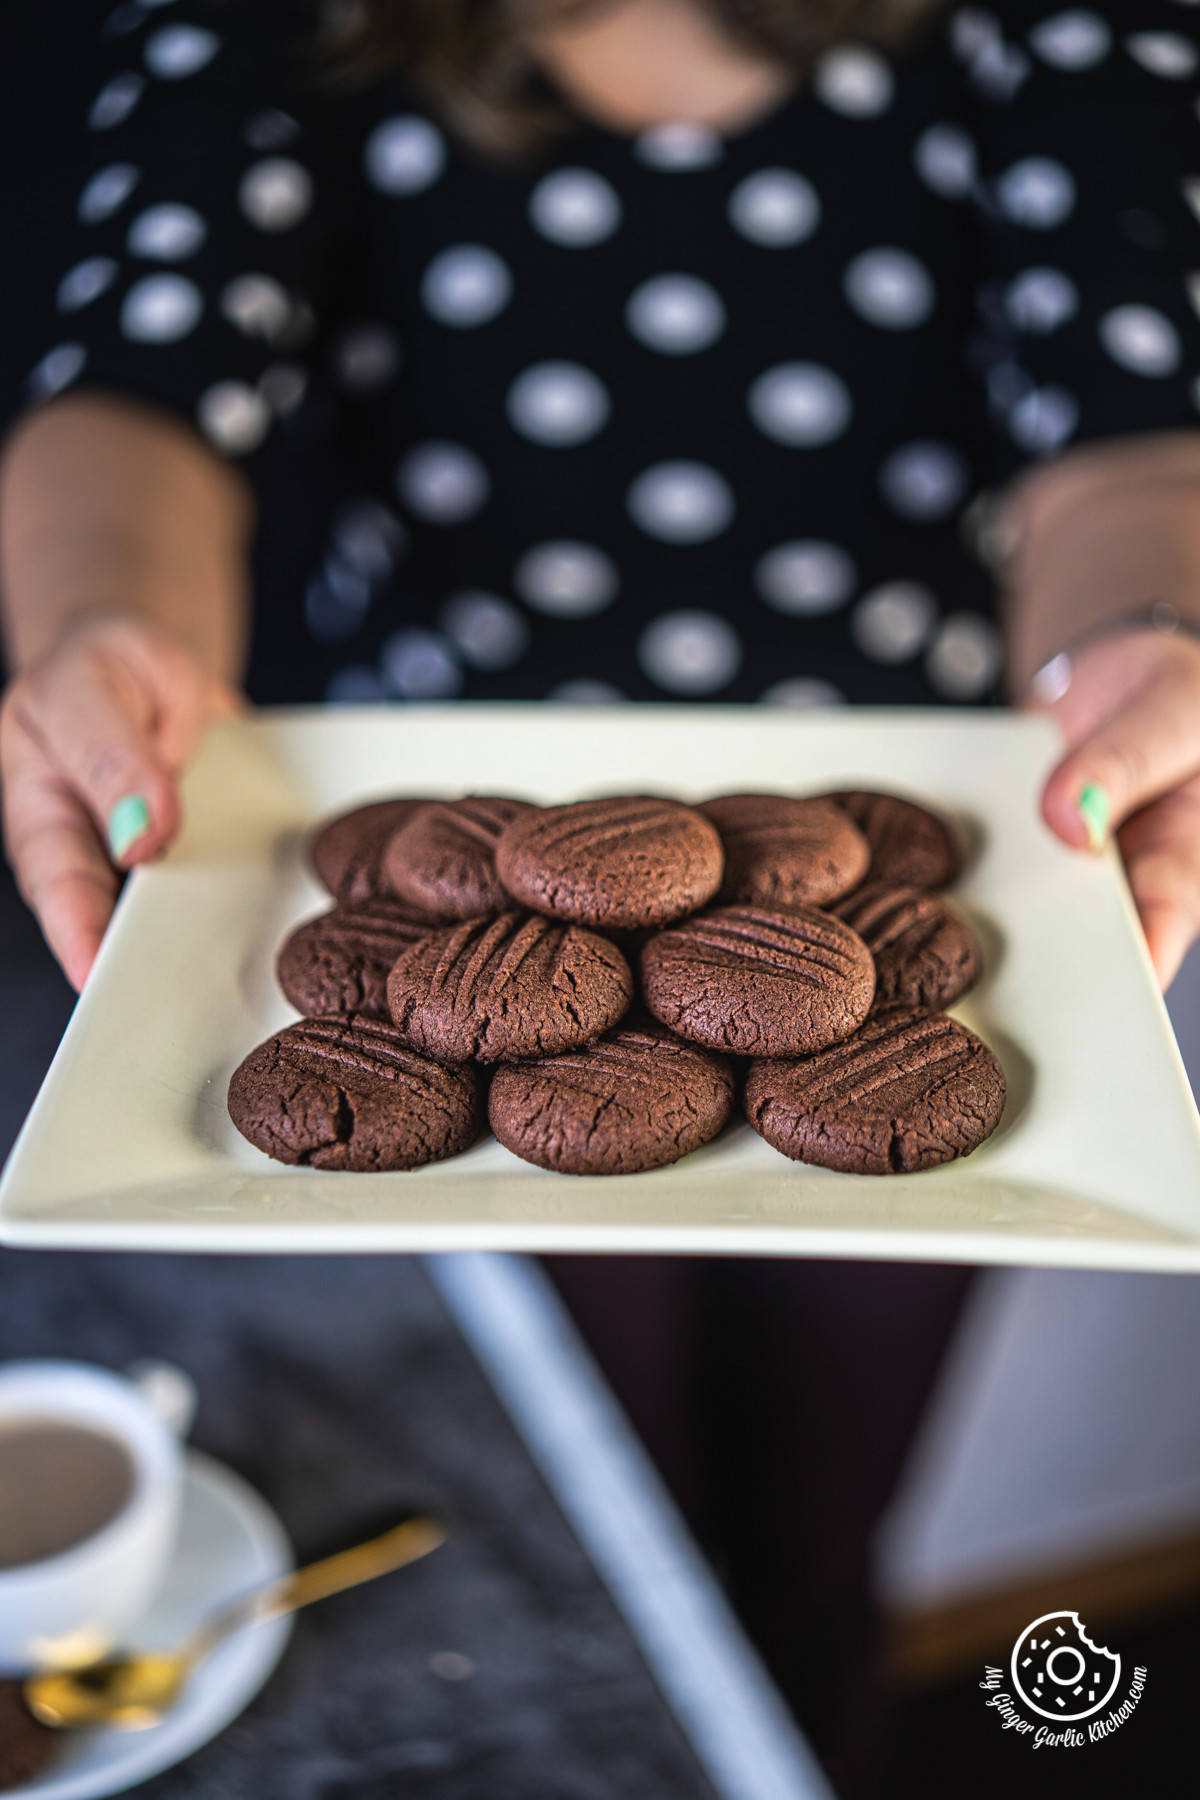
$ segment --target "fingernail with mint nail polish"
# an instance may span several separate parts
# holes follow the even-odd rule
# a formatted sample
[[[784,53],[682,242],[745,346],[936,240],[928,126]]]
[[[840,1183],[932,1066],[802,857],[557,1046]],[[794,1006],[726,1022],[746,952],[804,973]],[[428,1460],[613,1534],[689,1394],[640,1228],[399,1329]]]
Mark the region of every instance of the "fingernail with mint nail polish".
[[[150,814],[146,800],[138,793],[124,795],[113,807],[107,820],[107,832],[110,854],[115,862],[120,862],[135,842],[150,829]]]
[[[1110,816],[1110,802],[1105,788],[1098,783],[1088,783],[1082,790],[1079,797],[1078,809],[1088,834],[1089,846],[1094,852],[1103,849],[1107,841]]]

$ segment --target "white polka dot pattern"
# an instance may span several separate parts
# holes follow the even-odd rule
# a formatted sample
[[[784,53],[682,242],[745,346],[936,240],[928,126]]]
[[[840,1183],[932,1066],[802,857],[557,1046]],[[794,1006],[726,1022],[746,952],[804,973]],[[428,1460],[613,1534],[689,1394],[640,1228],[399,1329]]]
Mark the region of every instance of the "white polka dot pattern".
[[[80,195],[77,208],[77,216],[82,224],[96,224],[104,221],[120,210],[137,186],[141,178],[141,171],[133,163],[115,163],[101,169],[89,179]]]
[[[263,232],[276,233],[292,229],[309,213],[313,198],[313,183],[308,171],[292,158],[270,157],[253,164],[246,172],[239,186],[238,199],[242,212],[251,223]]]
[[[398,495],[411,512],[428,523],[440,526],[455,526],[474,516],[485,505],[491,490],[490,476],[480,459],[464,446],[440,439],[415,446],[402,460],[397,471],[396,482]]]
[[[899,580],[874,588],[857,603],[851,615],[851,633],[859,649],[871,660],[886,665],[901,664],[916,656],[925,643],[937,614],[937,602],[931,591],[920,582]]]
[[[463,683],[462,671],[448,642],[435,633],[417,628],[407,628],[393,633],[384,643],[381,654],[381,673],[385,690],[399,699],[424,700],[452,698],[461,691]]]
[[[954,125],[940,124],[928,127],[918,139],[914,151],[914,165],[920,178],[931,191],[947,200],[962,200],[972,193],[977,179],[977,152],[974,142],[966,131]]]
[[[204,311],[204,299],[200,289],[190,279],[174,274],[158,274],[138,280],[127,292],[120,311],[120,330],[130,342],[145,344],[172,344],[192,333]]]
[[[622,702],[626,697],[615,685],[605,681],[586,678],[580,678],[559,683],[549,691],[547,698],[555,702],[576,705],[609,705]]]
[[[891,246],[862,251],[847,267],[843,283],[846,296],[852,308],[866,321],[882,329],[897,331],[913,329],[925,322],[933,311],[935,300],[934,282],[923,263],[907,251]]]
[[[634,290],[625,308],[625,322],[632,336],[647,348],[665,355],[686,356],[705,350],[717,341],[726,329],[726,308],[716,290],[707,282],[687,274],[665,274],[650,279]]]
[[[898,448],[886,459],[880,470],[880,489],[889,507],[900,516],[917,521],[930,522],[945,518],[957,508],[965,496],[968,478],[967,466],[961,454],[950,445],[933,440],[918,440]]]
[[[373,130],[365,146],[364,163],[368,181],[382,194],[397,197],[407,197],[423,193],[437,182],[445,169],[447,154],[443,136],[431,122],[417,115],[400,115],[384,121]]]
[[[87,362],[87,350],[84,345],[73,342],[58,344],[46,354],[29,374],[26,383],[27,393],[32,400],[46,400],[64,390],[79,376]]]
[[[678,122],[654,127],[640,133],[634,143],[634,155],[645,166],[666,173],[694,172],[709,168],[724,157],[724,147],[718,133],[705,125],[688,122]]]
[[[470,590],[451,595],[439,610],[439,624],[468,666],[485,671],[496,671],[510,668],[522,658],[529,643],[529,627],[517,608],[503,598],[486,592]]]
[[[1200,53],[1190,39],[1179,34],[1170,32],[1139,32],[1125,38],[1125,48],[1134,61],[1150,74],[1172,81],[1185,80],[1194,74],[1200,61]]]
[[[87,120],[90,129],[97,131],[110,130],[123,123],[137,105],[146,87],[145,78],[136,72],[128,71],[114,76],[98,93],[89,110]]]
[[[551,448],[573,447],[591,440],[607,425],[611,412],[611,402],[605,386],[591,371],[576,363],[556,360],[535,364],[518,376],[509,389],[506,401],[506,414],[515,431],[532,442]]]
[[[936,631],[925,658],[926,672],[933,688],[947,699],[963,702],[981,699],[995,683],[1002,667],[1003,649],[999,631],[991,621],[977,614],[958,612],[946,617]]]
[[[56,291],[56,302],[58,310],[63,313],[71,313],[86,307],[111,287],[116,280],[119,266],[113,257],[98,256],[86,260],[74,266],[61,280]]]
[[[1174,373],[1182,359],[1182,346],[1175,326],[1158,310],[1145,305],[1127,304],[1108,310],[1099,321],[1098,332],[1103,348],[1115,363],[1131,373],[1151,379],[1161,379]]]
[[[272,414],[267,401],[248,384],[235,380],[227,380],[215,384],[206,390],[198,403],[197,416],[201,429],[217,449],[228,455],[245,455],[259,446],[269,429]]]
[[[894,75],[883,57],[873,50],[859,46],[843,46],[826,51],[818,60],[814,71],[813,86],[818,97],[832,112],[854,119],[874,118],[886,112],[892,103],[895,87]]]
[[[390,576],[407,551],[409,542],[408,531],[391,509],[373,499],[366,498],[344,503],[335,514],[332,537],[338,554],[345,563],[370,582],[383,582]]]
[[[357,705],[377,703],[385,699],[384,689],[376,671],[367,665],[353,664],[336,671],[327,684],[324,697],[326,703],[332,705]]]
[[[222,316],[247,337],[273,342],[286,330],[292,315],[292,306],[286,290],[272,277],[262,274],[246,274],[229,281],[220,293],[219,306]]]
[[[513,294],[513,279],[507,264],[492,250],[480,244],[459,244],[440,252],[428,265],[421,280],[420,297],[426,312],[440,323],[454,329],[472,329],[487,324],[505,310]]]
[[[144,260],[175,262],[189,259],[203,246],[208,234],[208,227],[201,215],[190,206],[174,203],[160,203],[144,210],[133,220],[126,238],[126,247],[130,254]]]
[[[664,542],[680,545],[706,543],[722,534],[732,523],[736,508],[733,492],[725,478],[709,466],[681,459],[651,466],[635,479],[627,494],[627,509],[635,524],[649,536]]]
[[[758,377],[747,394],[747,407],[754,425],[770,440],[789,447],[816,448],[835,440],[847,430],[853,409],[849,392],[839,375],[817,363],[796,362],[778,365]]]
[[[1035,456],[1050,454],[1062,448],[1073,434],[1079,421],[1080,407],[1074,395],[1059,385],[1050,384],[1040,388],[1033,388],[1015,403],[1009,413],[1007,422],[1009,434],[1018,447]]]
[[[761,702],[768,705],[802,709],[836,706],[845,704],[845,696],[836,685],[822,678],[812,677],[795,677],[782,680],[769,686],[760,697]]]
[[[646,677],[663,690],[686,698],[715,693],[728,686],[740,670],[743,654],[741,643],[733,627],[720,616],[701,610],[681,609],[659,617],[643,630],[637,645],[637,659]]]
[[[1005,42],[1000,36],[985,44],[971,61],[969,73],[969,86],[978,94],[994,104],[1008,103],[1013,99],[1031,71],[1030,59],[1017,45]]]
[[[551,617],[567,619],[590,617],[609,606],[619,592],[620,580],[616,566],[604,552],[589,544],[566,540],[554,540],[534,546],[521,557],[514,571],[514,587],[523,601],[537,611]]]
[[[530,220],[535,230],[547,241],[566,248],[590,248],[609,240],[620,227],[623,215],[622,204],[612,183],[593,171],[585,168],[567,167],[546,175],[533,187],[528,206]]]
[[[735,231],[748,241],[765,248],[786,249],[806,242],[818,228],[821,216],[821,205],[816,189],[807,178],[793,170],[770,166],[746,177],[733,188],[727,207],[728,218]]]
[[[292,116],[277,108],[268,108],[253,115],[247,122],[243,131],[243,139],[249,147],[260,152],[275,151],[286,147],[300,135],[300,126]]]
[[[754,569],[755,586],[766,604],[779,613],[802,617],[821,616],[837,610],[853,593],[857,578],[854,562],[847,552],[838,545],[820,540],[798,540],[779,545],[760,558]]]
[[[410,101],[344,93],[331,136],[326,98],[282,68],[259,78],[260,37],[235,7],[166,10],[172,0],[105,0],[90,129],[111,134],[80,178],[75,245],[56,270],[56,302],[73,339],[51,347],[26,382],[35,400],[87,377],[180,410],[225,457],[253,457],[279,421],[281,446],[358,473],[297,593],[311,647],[302,678],[340,701],[549,694],[575,704],[708,696],[803,708],[885,696],[975,704],[994,692],[1000,657],[988,586],[1005,553],[998,497],[1016,470],[1098,436],[1200,426],[1200,255],[1185,248],[1200,212],[1200,156],[1188,161],[1199,115],[1198,0],[1047,0],[1041,5],[958,4],[890,58],[867,43],[835,43],[777,108],[726,135],[686,117],[628,137],[587,127],[541,141],[533,158],[488,162]],[[286,689],[289,638],[271,680]]]
[[[1005,307],[1009,317],[1018,330],[1036,335],[1045,335],[1053,332],[1077,315],[1080,303],[1078,289],[1066,274],[1054,267],[1039,266],[1026,269],[1010,282],[1005,292]]]
[[[220,49],[221,40],[214,32],[194,25],[175,23],[160,28],[149,36],[144,44],[143,59],[149,72],[162,81],[175,81],[188,78],[208,66]]]
[[[1029,32],[1028,37],[1036,56],[1044,63],[1054,69],[1073,72],[1089,69],[1101,62],[1109,54],[1113,35],[1106,21],[1096,12],[1081,8],[1073,8],[1047,18]]]
[[[1049,231],[1064,223],[1074,209],[1076,194],[1075,179],[1059,161],[1048,157],[1035,156],[1019,160],[1009,168],[997,181],[997,198],[1002,211],[1016,224],[1032,230]]]

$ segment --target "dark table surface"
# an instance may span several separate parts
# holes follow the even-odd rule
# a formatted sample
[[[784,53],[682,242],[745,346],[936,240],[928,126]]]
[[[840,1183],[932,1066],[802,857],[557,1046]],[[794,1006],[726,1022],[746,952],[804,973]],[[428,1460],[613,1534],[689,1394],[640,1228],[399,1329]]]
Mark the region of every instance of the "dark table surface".
[[[143,1356],[174,1361],[196,1380],[201,1402],[191,1440],[244,1475],[277,1510],[303,1560],[356,1540],[415,1509],[432,1509],[452,1523],[452,1538],[427,1562],[304,1612],[278,1672],[246,1714],[206,1749],[142,1789],[148,1799],[390,1800],[399,1795],[442,1800],[600,1800],[700,1800],[712,1790],[667,1710],[630,1635],[417,1262],[406,1258],[222,1258],[6,1252],[0,1256],[0,1356],[69,1356],[121,1369]],[[440,1679],[430,1661],[447,1650],[470,1660],[466,1679]]]

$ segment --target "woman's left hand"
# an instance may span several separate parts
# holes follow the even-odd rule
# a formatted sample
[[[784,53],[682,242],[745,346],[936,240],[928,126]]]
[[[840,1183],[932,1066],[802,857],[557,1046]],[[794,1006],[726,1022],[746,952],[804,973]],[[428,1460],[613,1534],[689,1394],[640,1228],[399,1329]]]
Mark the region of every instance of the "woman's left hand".
[[[1037,686],[1065,689],[1056,700],[1033,700],[1033,704],[1051,712],[1063,731],[1069,752],[1050,775],[1042,795],[1043,817],[1060,838],[1074,847],[1098,849],[1115,832],[1161,986],[1166,989],[1200,930],[1200,641],[1182,634],[1164,634],[1148,629],[1103,636],[1049,666]]]

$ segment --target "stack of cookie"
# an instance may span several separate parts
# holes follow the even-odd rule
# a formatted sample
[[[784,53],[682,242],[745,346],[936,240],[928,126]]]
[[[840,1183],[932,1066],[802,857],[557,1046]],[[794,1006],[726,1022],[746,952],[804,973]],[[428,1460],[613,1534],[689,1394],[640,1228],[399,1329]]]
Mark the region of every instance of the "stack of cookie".
[[[314,841],[313,864],[338,905],[293,933],[278,957],[282,990],[305,1017],[251,1052],[230,1081],[229,1112],[245,1137],[278,1160],[340,1170],[408,1169],[456,1154],[477,1139],[485,1111],[498,1140],[524,1160],[567,1174],[627,1173],[673,1162],[713,1138],[730,1118],[741,1083],[750,1124],[785,1156],[837,1169],[875,1173],[922,1169],[970,1152],[996,1127],[1004,1102],[1004,1076],[988,1047],[941,1011],[973,985],[981,965],[972,931],[937,894],[959,871],[950,832],[932,813],[894,796],[850,792],[814,798],[731,794],[691,807],[654,796],[623,796],[545,808],[501,797],[377,802],[333,821]]]

